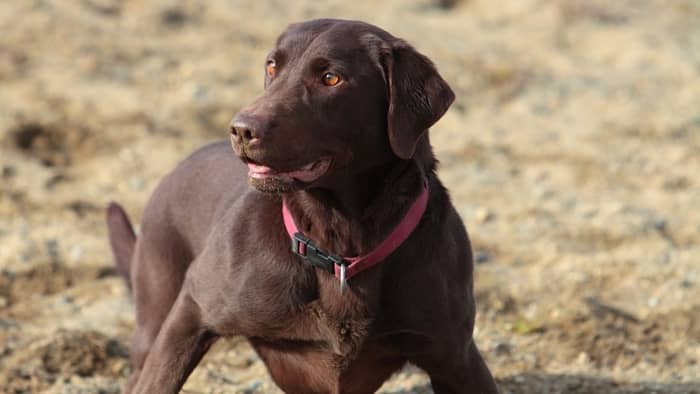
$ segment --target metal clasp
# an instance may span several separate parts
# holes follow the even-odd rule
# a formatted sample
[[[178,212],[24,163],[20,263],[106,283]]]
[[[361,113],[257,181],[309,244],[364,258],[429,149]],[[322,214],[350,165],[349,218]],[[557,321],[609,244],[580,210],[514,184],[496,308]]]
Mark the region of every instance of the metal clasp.
[[[323,269],[333,274],[335,273],[335,265],[341,266],[341,272],[343,271],[342,267],[346,264],[345,260],[336,255],[328,253],[317,247],[310,239],[299,232],[294,234],[292,241],[292,251],[296,254],[304,258],[308,262],[313,265]]]

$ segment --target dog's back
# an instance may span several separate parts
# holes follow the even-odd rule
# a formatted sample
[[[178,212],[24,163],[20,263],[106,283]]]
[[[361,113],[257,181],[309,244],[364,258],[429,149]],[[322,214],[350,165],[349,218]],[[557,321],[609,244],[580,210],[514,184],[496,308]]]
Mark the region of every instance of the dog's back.
[[[161,181],[148,202],[143,214],[140,239],[147,238],[149,242],[138,242],[145,245],[140,247],[157,248],[161,247],[170,248],[172,244],[170,237],[180,238],[186,249],[184,255],[193,256],[199,253],[211,228],[211,224],[223,207],[229,204],[247,190],[245,168],[231,152],[230,146],[225,140],[202,147],[180,163],[172,172]],[[131,287],[130,273],[133,255],[136,249],[137,239],[127,214],[119,204],[111,202],[107,210],[107,221],[110,244],[117,269]]]

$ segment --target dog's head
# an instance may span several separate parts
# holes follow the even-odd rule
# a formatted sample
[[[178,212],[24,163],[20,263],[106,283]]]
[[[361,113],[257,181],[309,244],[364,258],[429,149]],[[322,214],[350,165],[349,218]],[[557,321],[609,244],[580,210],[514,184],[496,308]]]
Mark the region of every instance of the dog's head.
[[[267,192],[287,192],[315,185],[321,186],[331,178],[355,176],[391,161],[411,159],[425,131],[443,115],[454,99],[454,94],[430,61],[405,42],[374,26],[356,21],[322,19],[291,25],[280,37],[265,62],[265,91],[259,98],[236,115],[231,123],[231,140],[235,152],[249,166],[249,180],[254,187]]]

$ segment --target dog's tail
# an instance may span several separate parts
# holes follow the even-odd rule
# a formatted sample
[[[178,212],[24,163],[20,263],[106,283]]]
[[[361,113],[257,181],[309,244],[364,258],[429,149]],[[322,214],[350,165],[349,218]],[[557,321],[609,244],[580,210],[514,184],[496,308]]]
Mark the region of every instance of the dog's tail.
[[[131,289],[130,269],[130,265],[135,246],[136,238],[132,225],[124,209],[118,204],[114,202],[110,202],[107,209],[107,223],[110,243],[116,267],[120,275],[124,278],[129,289]]]

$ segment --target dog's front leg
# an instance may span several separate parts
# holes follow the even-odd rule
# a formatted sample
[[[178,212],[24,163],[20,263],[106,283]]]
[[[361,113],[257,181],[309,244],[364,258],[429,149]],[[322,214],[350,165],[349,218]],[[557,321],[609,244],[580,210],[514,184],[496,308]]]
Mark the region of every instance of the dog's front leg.
[[[217,336],[210,331],[206,330],[201,321],[201,314],[198,306],[187,292],[187,285],[183,287],[158,334],[153,346],[150,350],[133,392],[136,394],[177,393],[184,383],[191,372],[206,352]]]
[[[426,371],[430,377],[432,388],[436,394],[498,394],[498,388],[489,370],[483,360],[475,344],[470,340],[465,348],[459,344],[467,341],[463,338],[448,346],[441,346],[441,351],[426,354],[408,359],[413,363]]]

